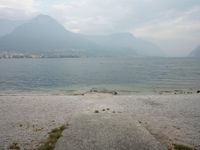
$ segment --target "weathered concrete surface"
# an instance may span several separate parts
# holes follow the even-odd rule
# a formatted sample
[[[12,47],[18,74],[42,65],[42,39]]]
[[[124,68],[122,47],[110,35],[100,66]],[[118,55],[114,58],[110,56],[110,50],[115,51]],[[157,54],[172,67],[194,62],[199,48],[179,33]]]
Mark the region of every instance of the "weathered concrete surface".
[[[86,113],[80,114],[73,118],[69,125],[68,129],[64,131],[62,136],[57,143],[55,150],[165,150],[157,140],[144,128],[140,125],[137,121],[127,114],[115,113],[104,113]]]

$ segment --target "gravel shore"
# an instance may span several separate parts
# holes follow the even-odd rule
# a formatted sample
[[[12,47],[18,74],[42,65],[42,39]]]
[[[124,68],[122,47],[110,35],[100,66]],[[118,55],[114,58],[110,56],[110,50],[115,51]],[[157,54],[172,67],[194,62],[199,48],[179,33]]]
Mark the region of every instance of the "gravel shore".
[[[32,95],[2,96],[0,96],[0,149],[4,149],[14,142],[18,143],[22,149],[31,149],[36,148],[46,140],[48,133],[52,129],[68,123],[78,114],[85,113],[93,114],[97,109],[99,113],[122,114],[126,114],[130,116],[142,126],[161,143],[166,147],[172,143],[180,143],[198,147],[200,142],[200,94],[179,94],[175,95],[171,94],[167,95],[158,95],[154,94],[150,95],[119,95],[115,96],[110,94],[93,93],[79,96],[68,96],[48,95],[44,96]],[[103,111],[105,108],[106,112]]]

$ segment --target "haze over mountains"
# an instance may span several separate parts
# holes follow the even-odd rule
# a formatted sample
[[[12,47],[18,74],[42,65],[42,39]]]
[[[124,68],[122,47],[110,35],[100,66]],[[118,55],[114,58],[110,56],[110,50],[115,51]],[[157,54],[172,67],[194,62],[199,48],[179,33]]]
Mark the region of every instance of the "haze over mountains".
[[[125,33],[117,33],[109,35],[101,36],[96,35],[92,36],[87,36],[87,38],[96,43],[99,45],[105,46],[106,47],[113,51],[113,53],[117,51],[118,52],[124,54],[131,53],[131,52],[137,55],[144,56],[164,56],[164,55],[161,49],[156,45],[150,42],[134,37],[132,34],[124,32]]]
[[[17,27],[25,22],[26,21],[20,20],[13,20],[1,19],[0,22],[0,37],[5,35],[11,32]]]
[[[45,55],[74,56],[80,57],[84,56],[88,57],[109,56],[163,56],[162,50],[158,46],[154,44],[141,39],[136,38],[132,34],[128,33],[119,33],[108,35],[86,35],[75,33],[68,31],[61,25],[57,21],[50,17],[45,15],[40,15],[27,22],[20,25],[16,24],[16,28],[9,32],[7,29],[7,34],[0,38],[0,52],[20,53],[29,54]],[[6,33],[0,33],[1,35]]]
[[[189,56],[192,57],[200,57],[200,45],[194,49],[190,54]]]

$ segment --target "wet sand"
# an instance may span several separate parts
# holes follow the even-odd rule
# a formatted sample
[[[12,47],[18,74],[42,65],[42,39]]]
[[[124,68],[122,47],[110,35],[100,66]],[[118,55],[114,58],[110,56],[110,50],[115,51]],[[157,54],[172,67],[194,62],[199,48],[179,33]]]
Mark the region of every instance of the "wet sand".
[[[147,131],[151,135],[162,145],[165,147],[173,143],[180,143],[193,146],[199,146],[200,140],[200,94],[176,94],[160,95],[156,94],[140,95],[116,95],[96,93],[87,94],[78,96],[58,96],[48,95],[44,96],[30,95],[4,96],[0,96],[0,149],[4,148],[16,141],[22,149],[31,149],[36,148],[46,140],[49,131],[54,128],[69,123],[69,128],[75,117],[82,114],[88,114],[96,116],[95,110],[99,111],[98,115],[104,116],[109,115],[115,116],[122,115],[130,117],[134,120],[134,124],[139,125]],[[67,132],[67,128],[63,133]],[[58,143],[63,139],[62,137]],[[103,111],[104,108],[107,111]],[[113,122],[112,118],[110,117]]]

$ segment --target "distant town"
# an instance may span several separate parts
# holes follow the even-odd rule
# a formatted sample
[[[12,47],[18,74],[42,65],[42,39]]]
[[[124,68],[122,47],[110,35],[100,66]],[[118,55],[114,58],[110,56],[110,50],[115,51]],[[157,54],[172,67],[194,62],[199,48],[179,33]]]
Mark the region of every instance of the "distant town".
[[[15,53],[4,52],[5,53],[0,53],[0,59],[13,59],[28,58],[80,58],[80,56],[74,55],[62,55],[50,54],[46,55],[32,54]]]

